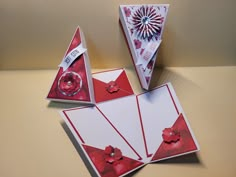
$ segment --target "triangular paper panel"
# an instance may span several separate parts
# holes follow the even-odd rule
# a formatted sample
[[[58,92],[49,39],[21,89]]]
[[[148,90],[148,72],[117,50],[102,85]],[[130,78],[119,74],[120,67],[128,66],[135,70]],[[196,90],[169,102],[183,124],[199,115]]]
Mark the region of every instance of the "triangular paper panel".
[[[150,82],[155,64],[159,46],[160,46],[161,42],[161,38],[163,31],[167,13],[169,5],[150,4],[148,5],[120,5],[119,14],[120,12],[120,23],[126,39],[131,55],[141,86],[145,89],[149,89]]]
[[[92,77],[95,79],[99,80],[105,83],[109,83],[108,82],[117,80],[117,79],[121,74],[124,70],[125,69],[114,69],[112,70],[103,71],[99,72],[93,73]]]
[[[119,155],[116,156],[116,152],[112,153],[114,154],[114,156],[110,156],[106,149],[112,148],[114,148],[110,146],[109,148],[109,146],[103,149],[105,150],[86,145],[82,145],[82,146],[88,155],[91,160],[97,171],[101,177],[116,177],[121,176],[134,170],[144,165],[143,162],[138,161],[130,158],[128,157],[122,156],[122,154],[120,150],[116,148],[119,154]]]
[[[95,99],[96,103],[97,103],[123,97],[127,96],[132,95],[134,94],[132,88],[130,84],[127,76],[124,69],[117,69],[115,70],[102,72],[96,73],[93,74],[93,80]]]
[[[48,94],[47,99],[55,101],[73,102],[88,103],[94,103],[93,86],[91,74],[88,54],[86,50],[86,46],[83,34],[80,28],[78,27],[75,32],[73,36],[72,40],[66,52],[62,62]],[[63,66],[63,62],[69,65],[66,67]],[[74,57],[74,60],[69,60]],[[83,51],[80,53],[81,49]]]
[[[164,132],[163,133],[163,141],[154,155],[151,161],[157,161],[176,156],[184,155],[185,154],[196,151],[198,150],[198,146],[195,144],[194,137],[193,137],[183,116],[183,114],[180,114],[178,118],[172,127],[166,129],[170,131]],[[164,136],[168,141],[169,139],[169,143],[164,140]],[[171,141],[171,137],[172,139],[174,141]],[[176,133],[176,135],[173,134]]]

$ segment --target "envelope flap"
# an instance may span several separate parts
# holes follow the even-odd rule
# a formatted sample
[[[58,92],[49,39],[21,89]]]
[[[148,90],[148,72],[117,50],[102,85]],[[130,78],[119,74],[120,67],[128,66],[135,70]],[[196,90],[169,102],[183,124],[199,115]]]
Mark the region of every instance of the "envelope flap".
[[[191,133],[185,120],[183,114],[180,114],[178,118],[174,124],[171,128],[166,128],[163,132],[162,137],[163,135],[163,141],[154,155],[151,161],[157,161],[159,160],[168,158],[172,156],[183,155],[183,154],[198,150],[198,146],[195,142],[194,138]],[[176,134],[177,138],[176,138],[174,134]]]
[[[130,84],[128,78],[124,69],[119,69],[117,70],[107,71],[93,74],[93,78],[94,92],[96,103],[103,102],[101,101],[106,101],[115,99],[131,95],[135,94],[134,93]],[[114,90],[108,90],[112,87],[108,84],[112,81],[114,85],[115,84]],[[112,76],[110,79],[109,76]]]
[[[86,145],[82,145],[86,152],[90,158],[93,164],[99,173],[101,177],[110,176],[120,176],[126,173],[131,171],[140,166],[144,164],[141,162],[122,155],[122,153],[119,149],[118,155],[114,153],[114,156],[112,157],[111,158],[109,152],[107,152],[107,149],[101,149]]]
[[[117,84],[121,87],[119,88],[126,92],[129,92],[130,94],[134,94],[133,90],[130,84],[126,74],[124,70],[117,79],[117,81],[116,79]]]
[[[117,69],[119,70],[114,70],[102,72],[97,73],[93,74],[93,78],[94,78],[101,81],[105,83],[107,83],[111,81],[116,81],[116,80],[124,70],[122,69]]]
[[[155,153],[157,149],[160,145],[162,141],[162,136],[161,138],[162,131],[165,127],[169,127],[173,125],[179,113],[180,108],[178,106],[178,110],[175,106],[175,103],[173,99],[173,94],[169,91],[169,87],[171,87],[171,85],[167,84],[165,84],[153,90],[137,96],[137,99],[140,110],[141,119],[141,123],[143,127],[143,132],[147,148],[147,155]],[[155,136],[155,141],[153,141],[153,140]]]

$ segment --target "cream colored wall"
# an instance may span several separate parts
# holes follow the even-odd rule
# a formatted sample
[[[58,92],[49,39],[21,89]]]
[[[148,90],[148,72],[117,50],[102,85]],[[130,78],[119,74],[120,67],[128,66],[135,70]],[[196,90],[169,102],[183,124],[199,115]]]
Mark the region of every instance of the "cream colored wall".
[[[77,25],[80,25],[84,31],[87,42],[91,63],[93,68],[120,67],[128,67],[132,65],[128,49],[126,44],[118,22],[118,8],[119,4],[163,3],[169,3],[170,7],[160,52],[158,64],[169,66],[197,66],[236,65],[236,13],[235,9],[236,5],[236,0],[176,0],[138,0],[99,0],[95,1],[87,0],[69,0],[65,1],[49,0],[1,0],[0,5],[0,19],[1,23],[0,34],[0,69],[55,69],[61,60]]]

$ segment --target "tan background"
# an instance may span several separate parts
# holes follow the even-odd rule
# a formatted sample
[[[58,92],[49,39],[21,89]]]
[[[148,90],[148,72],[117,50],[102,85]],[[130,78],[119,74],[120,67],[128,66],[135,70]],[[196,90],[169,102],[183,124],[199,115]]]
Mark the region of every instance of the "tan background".
[[[61,60],[75,29],[78,24],[83,28],[86,36],[92,67],[101,68],[126,67],[130,81],[136,93],[142,92],[132,65],[129,53],[118,23],[118,5],[128,3],[170,3],[170,10],[168,16],[159,58],[158,64],[172,67],[159,68],[155,69],[151,87],[170,81],[173,85],[201,148],[198,153],[168,160],[161,163],[150,164],[132,175],[139,177],[186,177],[236,177],[236,171],[236,140],[235,136],[236,114],[236,52],[235,48],[236,38],[236,0],[168,0],[164,1],[104,0],[97,1],[77,0],[58,1],[54,0],[0,0],[0,7],[0,96],[0,177],[89,177],[90,173],[79,153],[78,145],[77,145],[65,126],[57,111],[66,108],[79,106],[75,104],[66,104],[50,102],[44,99],[47,93],[56,73],[57,66]],[[28,69],[27,71],[14,69]]]
[[[132,65],[126,44],[122,33],[118,23],[118,8],[119,4],[155,3],[169,3],[170,7],[162,43],[158,64],[168,66],[222,66],[236,65],[236,2],[235,0],[157,0],[101,0],[97,1],[85,0],[69,0],[65,1],[49,0],[0,0],[0,19],[1,23],[0,34],[0,69],[55,69],[62,58],[72,37],[77,25],[81,26],[85,34],[88,46],[91,62],[93,68],[124,67]]]

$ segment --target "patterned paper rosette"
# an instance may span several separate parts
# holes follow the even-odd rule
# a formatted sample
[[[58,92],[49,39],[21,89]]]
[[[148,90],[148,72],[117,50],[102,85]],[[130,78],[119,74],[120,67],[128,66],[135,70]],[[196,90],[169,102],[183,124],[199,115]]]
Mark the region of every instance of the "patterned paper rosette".
[[[58,88],[61,93],[66,96],[72,96],[78,93],[82,87],[82,80],[81,76],[77,73],[71,71],[63,73],[58,81]]]
[[[132,16],[132,18],[133,24],[138,36],[143,39],[151,39],[161,33],[161,24],[163,23],[164,19],[165,18],[161,16],[153,6],[141,6],[140,8],[136,10]]]

